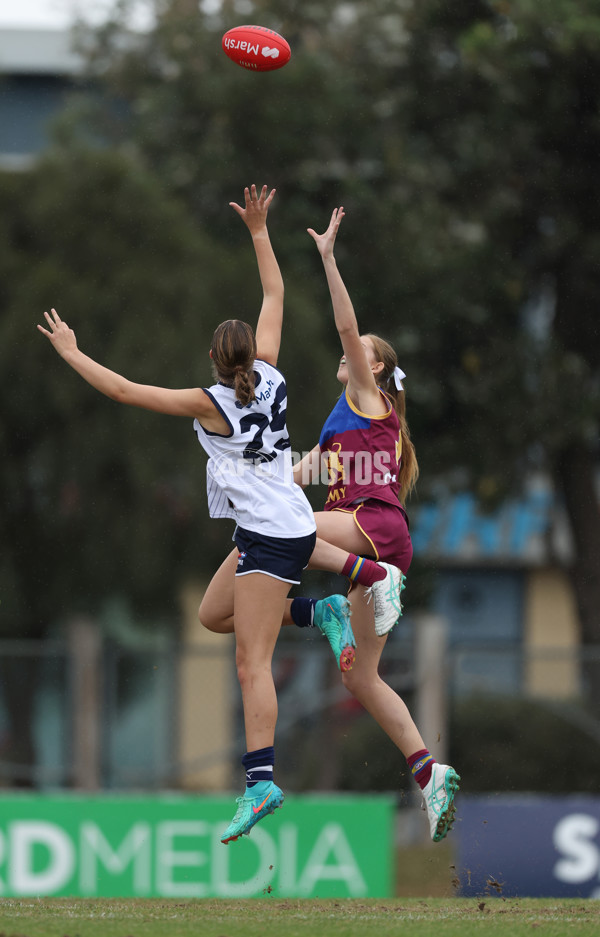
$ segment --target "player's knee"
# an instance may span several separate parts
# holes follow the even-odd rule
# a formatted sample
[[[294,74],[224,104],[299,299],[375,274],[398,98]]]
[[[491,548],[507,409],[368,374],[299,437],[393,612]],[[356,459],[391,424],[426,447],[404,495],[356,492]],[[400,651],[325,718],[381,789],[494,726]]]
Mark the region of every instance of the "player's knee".
[[[355,669],[356,665],[351,670],[341,674],[343,686],[359,701],[367,695],[370,681],[365,674]]]
[[[256,674],[251,662],[244,654],[240,654],[238,649],[236,656],[236,668],[238,680],[242,692],[256,682]]]
[[[218,626],[223,624],[210,612],[210,607],[206,605],[202,602],[199,607],[198,612],[198,618],[201,625],[207,630],[213,632],[221,632],[223,628]]]
[[[240,687],[243,691],[245,686],[247,686],[249,681],[249,673],[245,661],[236,658],[236,668],[237,676]]]
[[[354,695],[355,690],[358,684],[357,676],[353,672],[353,670],[349,670],[351,671],[342,672],[341,676],[343,685],[348,691]]]
[[[204,628],[208,630],[212,630],[211,625],[211,619],[207,614],[204,608],[203,603],[201,603],[198,609],[198,618],[199,622]]]

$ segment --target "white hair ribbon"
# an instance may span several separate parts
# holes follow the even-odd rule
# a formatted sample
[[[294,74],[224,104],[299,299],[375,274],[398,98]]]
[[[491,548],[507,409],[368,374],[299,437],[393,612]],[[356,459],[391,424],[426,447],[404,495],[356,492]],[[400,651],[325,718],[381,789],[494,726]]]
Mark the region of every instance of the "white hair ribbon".
[[[396,366],[393,372],[393,376],[396,389],[400,391],[404,389],[403,387],[402,380],[407,376],[400,367]]]

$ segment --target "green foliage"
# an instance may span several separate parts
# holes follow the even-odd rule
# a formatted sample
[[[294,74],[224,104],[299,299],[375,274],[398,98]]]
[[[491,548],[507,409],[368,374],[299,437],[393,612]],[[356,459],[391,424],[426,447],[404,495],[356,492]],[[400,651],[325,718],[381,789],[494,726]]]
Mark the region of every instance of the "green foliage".
[[[0,431],[6,455],[1,468],[4,500],[0,537],[11,548],[2,550],[0,634],[40,636],[51,623],[77,613],[97,613],[113,593],[126,596],[147,620],[158,621],[164,613],[177,614],[179,586],[190,577],[210,575],[230,548],[231,525],[209,522],[205,499],[204,457],[189,423],[116,405],[88,387],[64,364],[34,327],[43,320],[43,310],[55,306],[76,333],[81,349],[132,380],[177,387],[212,383],[207,350],[213,330],[224,317],[235,314],[254,323],[262,300],[254,253],[241,222],[225,202],[222,209],[232,233],[226,246],[190,216],[182,203],[140,162],[116,151],[92,150],[71,142],[58,148],[27,175],[0,175],[1,279],[0,363],[7,388]],[[321,415],[311,406],[309,420],[301,400],[314,394],[313,367],[336,358],[319,348],[320,323],[305,285],[290,290],[283,367],[297,378],[299,404],[290,404],[290,426],[303,426],[297,448],[315,443]],[[241,184],[229,196],[239,201],[243,193]],[[271,234],[277,239],[276,211]]]
[[[188,425],[116,406],[86,386],[63,363],[35,328],[44,310],[54,305],[77,333],[80,348],[134,380],[182,387],[210,381],[206,348],[218,318],[212,304],[226,268],[217,251],[188,220],[178,205],[162,193],[155,180],[117,155],[74,152],[44,161],[28,176],[0,176],[0,199],[4,249],[0,254],[3,314],[0,324],[0,361],[6,388],[2,429],[4,448],[2,538],[12,549],[2,553],[3,598],[1,624],[3,634],[40,634],[57,612],[92,611],[112,592],[131,594],[148,607],[174,599],[173,571],[185,558],[193,569],[201,552],[195,532],[203,513],[200,450]]]
[[[129,3],[120,3],[114,20],[98,35],[93,62],[95,70],[127,104],[132,123],[122,128],[141,153],[219,238],[224,235],[222,205],[231,195],[232,180],[266,180],[279,187],[285,219],[279,250],[286,271],[323,281],[313,248],[303,233],[306,226],[324,226],[332,206],[343,202],[349,212],[337,251],[362,323],[395,341],[409,376],[411,419],[424,470],[422,484],[460,466],[481,491],[504,493],[533,459],[552,466],[555,455],[574,439],[592,439],[598,426],[597,335],[593,301],[597,292],[597,205],[595,155],[598,151],[597,86],[600,69],[600,15],[593,5],[556,0],[547,4],[468,2],[458,7],[430,0],[419,4],[379,2],[334,3],[254,2],[245,11],[247,17],[282,31],[293,45],[292,65],[275,73],[256,75],[235,67],[220,51],[220,35],[240,20],[236,4],[226,2],[212,15],[183,0],[156,3],[157,25],[147,38],[123,44],[123,19]],[[529,321],[548,289],[557,305],[541,336],[533,334]],[[315,295],[326,309],[326,294],[319,284]]]
[[[480,441],[490,415],[512,469],[517,451],[526,452],[532,439],[543,447],[551,468],[557,453],[576,438],[591,441],[597,434],[600,401],[598,395],[598,329],[594,310],[599,287],[597,259],[599,198],[595,160],[600,143],[598,65],[600,58],[600,15],[594,4],[560,3],[473,3],[461,6],[460,21],[434,3],[421,4],[414,14],[410,67],[415,78],[409,130],[424,151],[430,151],[449,172],[435,187],[453,216],[457,234],[478,236],[481,265],[484,306],[481,324],[489,339],[472,343],[479,359],[476,373],[460,375],[475,417],[470,429]],[[554,305],[535,329],[533,310],[549,287]],[[481,468],[492,472],[499,452],[494,445],[483,447]],[[467,304],[477,289],[464,282]]]
[[[316,2],[258,0],[244,5],[244,18],[282,31],[292,45],[291,65],[270,74],[255,74],[236,67],[220,50],[221,34],[241,20],[236,2],[224,2],[212,13],[193,0],[155,0],[156,25],[148,34],[132,37],[125,25],[133,0],[120,0],[111,21],[91,35],[81,31],[96,95],[61,124],[55,153],[29,176],[0,178],[2,365],[9,392],[2,434],[12,458],[3,468],[9,510],[5,530],[16,546],[1,568],[2,590],[21,582],[3,602],[3,626],[10,629],[39,591],[38,626],[59,607],[95,604],[108,583],[154,608],[191,568],[209,571],[224,552],[227,534],[205,518],[202,465],[190,430],[162,417],[120,410],[83,387],[30,331],[37,316],[50,303],[68,316],[85,350],[134,379],[181,386],[206,379],[203,338],[231,311],[253,321],[261,295],[247,234],[226,206],[250,181],[278,186],[270,227],[286,284],[286,321],[280,365],[289,379],[292,446],[299,451],[314,445],[323,419],[338,390],[333,377],[339,348],[320,262],[305,228],[324,228],[335,204],[348,209],[337,253],[363,328],[381,333],[395,344],[406,373],[410,423],[422,468],[421,495],[442,477],[468,483],[487,500],[499,499],[532,466],[552,470],[574,443],[594,453],[600,413],[599,350],[596,304],[599,285],[598,195],[600,12],[595,3],[569,0],[444,3],[367,0]],[[50,576],[47,559],[59,550],[61,571]],[[101,139],[106,147],[90,154],[81,143]]]
[[[597,792],[600,767],[600,735],[594,738],[580,726],[587,724],[578,715],[577,707],[545,705],[543,700],[478,696],[456,702],[452,712],[450,732],[451,744],[450,760],[462,775],[461,790],[465,793],[492,791],[533,791],[545,793]],[[468,765],[468,771],[461,772],[461,765]]]
[[[400,752],[367,712],[356,713],[353,722],[349,724],[348,731],[343,732],[343,743],[341,747],[341,769],[339,783],[339,790],[366,792],[382,791],[415,792],[415,786],[405,761]]]
[[[546,703],[542,700],[481,695],[455,701],[451,710],[449,731],[450,747],[448,758],[462,776],[461,791],[466,794],[486,792],[535,792],[547,794],[595,793],[600,769],[600,735],[592,736],[584,713],[575,706]],[[416,788],[404,761],[393,744],[367,713],[349,704],[346,719],[342,719],[336,738],[329,743],[337,751],[340,769],[336,790],[415,792]],[[307,787],[315,784],[313,773]]]

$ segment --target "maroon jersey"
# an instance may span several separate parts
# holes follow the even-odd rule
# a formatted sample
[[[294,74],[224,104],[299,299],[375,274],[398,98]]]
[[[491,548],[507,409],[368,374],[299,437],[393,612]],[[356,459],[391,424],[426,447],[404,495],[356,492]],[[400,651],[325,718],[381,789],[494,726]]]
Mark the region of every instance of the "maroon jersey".
[[[399,474],[401,459],[401,439],[399,419],[393,405],[388,397],[380,390],[387,407],[387,413],[377,416],[370,416],[359,411],[349,398],[345,389],[323,426],[319,441],[321,451],[326,454],[329,479],[329,491],[324,510],[347,508],[363,500],[373,498],[398,506],[400,489]]]

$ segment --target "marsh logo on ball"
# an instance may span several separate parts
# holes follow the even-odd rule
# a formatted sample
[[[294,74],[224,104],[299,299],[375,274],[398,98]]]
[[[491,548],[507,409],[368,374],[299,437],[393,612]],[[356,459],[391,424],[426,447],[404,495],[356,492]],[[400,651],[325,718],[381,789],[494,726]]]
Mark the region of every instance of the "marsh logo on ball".
[[[248,70],[261,71],[271,71],[282,67],[289,62],[291,55],[290,46],[284,38],[274,31],[262,26],[250,25],[246,25],[232,28],[223,36],[222,47],[226,55],[238,65]]]

